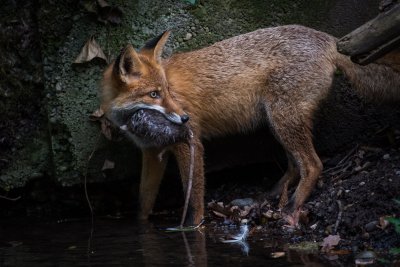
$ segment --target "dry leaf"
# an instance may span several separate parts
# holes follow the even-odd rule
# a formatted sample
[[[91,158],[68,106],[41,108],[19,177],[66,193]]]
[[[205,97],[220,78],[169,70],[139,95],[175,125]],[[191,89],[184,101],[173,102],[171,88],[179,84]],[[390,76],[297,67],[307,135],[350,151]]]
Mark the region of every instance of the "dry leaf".
[[[110,169],[114,169],[115,165],[115,163],[114,162],[107,159],[104,162],[102,169],[102,171],[108,170]]]
[[[98,109],[94,111],[90,116],[89,114],[89,119],[92,121],[97,121],[101,120],[101,119],[104,115],[104,111],[100,108],[98,108]]]
[[[74,63],[78,63],[76,64],[88,62],[97,57],[103,59],[107,64],[108,62],[107,58],[105,55],[103,51],[96,41],[95,42],[94,36],[91,36],[90,38],[85,44],[80,53],[75,60]]]
[[[281,251],[283,252],[273,252],[270,254],[271,258],[280,258],[285,256],[285,252]]]
[[[104,112],[101,107],[88,116],[90,120],[95,122],[99,122],[101,127],[101,132],[108,140],[113,141],[117,141],[124,136],[120,134],[120,129],[116,126],[106,117]]]
[[[327,252],[333,249],[334,246],[338,245],[338,244],[341,239],[339,235],[329,235],[328,237],[324,238],[322,243],[321,246],[322,246],[321,251],[323,252]]]
[[[379,223],[378,227],[383,230],[390,224],[388,220],[386,220],[390,217],[388,216],[383,216],[379,218]]]
[[[213,210],[211,211],[217,216],[222,218],[226,218],[227,216],[223,214]]]
[[[112,136],[113,128],[112,124],[109,120],[104,117],[100,119],[101,125],[101,131],[104,136],[109,140],[112,140]]]
[[[87,12],[92,13],[97,13],[97,6],[96,1],[92,0],[84,0],[80,2],[83,7],[84,7]]]
[[[99,7],[104,7],[111,6],[104,0],[97,0],[97,5],[98,3]]]

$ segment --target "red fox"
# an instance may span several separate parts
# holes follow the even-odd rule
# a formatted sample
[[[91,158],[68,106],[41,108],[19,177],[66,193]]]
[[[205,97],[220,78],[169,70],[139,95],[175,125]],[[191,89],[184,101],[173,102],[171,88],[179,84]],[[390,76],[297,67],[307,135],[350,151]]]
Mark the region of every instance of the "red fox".
[[[328,95],[336,68],[340,68],[354,85],[368,97],[381,99],[400,100],[400,75],[388,67],[371,64],[367,66],[358,66],[336,51],[336,39],[328,34],[298,25],[291,25],[261,29],[225,40],[195,51],[175,54],[165,60],[161,57],[163,49],[170,35],[169,31],[150,41],[137,51],[129,44],[105,71],[102,84],[102,108],[110,119],[129,132],[136,144],[142,149],[143,158],[139,197],[141,205],[140,218],[146,220],[151,212],[156,198],[167,161],[167,157],[158,157],[162,151],[170,151],[176,158],[179,167],[184,188],[187,184],[190,155],[189,147],[183,142],[159,145],[148,142],[124,126],[136,110],[149,109],[161,112],[172,124],[189,126],[193,134],[193,142],[196,148],[192,193],[190,199],[190,206],[192,213],[192,223],[197,224],[202,220],[204,212],[204,183],[203,148],[201,140],[241,132],[249,132],[263,125],[269,125],[270,129],[286,151],[288,163],[287,171],[276,186],[274,191],[281,196],[281,204],[286,205],[293,214],[300,209],[312,191],[323,167],[320,159],[315,151],[311,132],[314,115],[321,101]],[[299,181],[293,196],[287,201],[287,187]]]

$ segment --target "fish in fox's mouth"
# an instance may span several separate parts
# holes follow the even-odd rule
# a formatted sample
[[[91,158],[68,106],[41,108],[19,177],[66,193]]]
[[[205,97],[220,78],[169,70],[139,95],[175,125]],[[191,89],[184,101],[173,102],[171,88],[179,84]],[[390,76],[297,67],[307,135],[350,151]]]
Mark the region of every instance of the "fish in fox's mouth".
[[[189,139],[189,127],[184,123],[178,124],[168,119],[165,114],[155,109],[142,108],[135,110],[125,123],[120,126],[120,129],[127,132],[139,146],[148,147],[158,147],[167,145],[171,145],[175,143],[185,141]]]

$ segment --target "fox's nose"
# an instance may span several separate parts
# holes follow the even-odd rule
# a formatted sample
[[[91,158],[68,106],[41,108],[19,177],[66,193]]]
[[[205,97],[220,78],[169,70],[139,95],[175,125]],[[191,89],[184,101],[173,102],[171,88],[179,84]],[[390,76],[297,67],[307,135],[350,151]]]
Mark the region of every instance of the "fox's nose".
[[[186,114],[180,116],[181,118],[182,123],[186,123],[189,119],[190,117]]]

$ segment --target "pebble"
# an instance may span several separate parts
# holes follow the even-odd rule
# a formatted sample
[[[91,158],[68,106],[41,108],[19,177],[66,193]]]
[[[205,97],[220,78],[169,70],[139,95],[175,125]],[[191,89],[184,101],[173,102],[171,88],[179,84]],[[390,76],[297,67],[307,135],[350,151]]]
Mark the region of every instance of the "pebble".
[[[66,166],[62,166],[58,169],[62,172],[64,172],[68,170],[68,167]]]
[[[377,229],[378,221],[372,221],[368,223],[364,226],[364,227],[367,232],[370,232],[376,229]]]
[[[361,186],[365,185],[365,182],[360,182],[359,185]]]
[[[366,232],[362,234],[362,238],[368,240],[370,238],[370,234],[367,232]]]
[[[272,210],[268,210],[268,211],[263,213],[263,215],[267,218],[272,218],[273,214],[274,214]]]
[[[186,35],[184,39],[186,40],[186,41],[191,39],[192,38],[192,34],[190,33],[186,33]]]
[[[61,91],[62,90],[62,86],[60,82],[56,83],[56,84],[55,88],[56,86],[56,91]]]
[[[339,189],[336,195],[338,197],[340,197],[342,195],[343,191],[342,189]]]
[[[400,176],[400,170],[398,170],[394,173],[399,176]]]
[[[356,265],[362,265],[373,264],[376,258],[376,254],[374,252],[370,251],[364,251],[355,256],[355,261]]]
[[[254,202],[255,201],[251,198],[245,198],[241,199],[236,199],[231,201],[230,204],[232,206],[237,206],[241,208],[247,206],[251,206]]]
[[[273,212],[272,218],[276,220],[280,219],[281,218],[282,218],[281,214],[276,212],[274,214]]]
[[[385,154],[384,156],[383,154],[383,159],[388,160],[386,159],[390,159],[390,154]]]

